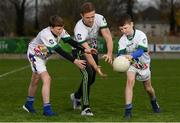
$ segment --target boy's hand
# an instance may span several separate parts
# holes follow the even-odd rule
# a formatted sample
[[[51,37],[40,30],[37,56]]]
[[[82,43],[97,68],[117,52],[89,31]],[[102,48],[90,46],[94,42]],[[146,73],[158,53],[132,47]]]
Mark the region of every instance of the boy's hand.
[[[73,63],[77,65],[79,68],[83,70],[84,68],[85,70],[86,65],[85,67],[86,63],[86,61],[85,60],[81,60],[75,59]]]

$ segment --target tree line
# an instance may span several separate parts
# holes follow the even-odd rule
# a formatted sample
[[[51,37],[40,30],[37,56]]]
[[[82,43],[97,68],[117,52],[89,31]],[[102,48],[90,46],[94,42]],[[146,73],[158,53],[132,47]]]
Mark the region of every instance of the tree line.
[[[5,0],[2,2],[0,2],[0,36],[6,36],[4,37],[15,36],[32,36],[36,34],[41,29],[47,26],[48,22],[50,16],[56,14],[60,15],[64,20],[67,31],[72,34],[74,26],[78,19],[80,19],[80,9],[81,4],[87,0],[31,0]],[[96,8],[96,12],[104,15],[107,20],[109,24],[111,29],[113,30],[117,29],[117,23],[119,18],[122,13],[127,13],[131,15],[135,22],[139,20],[140,12],[143,12],[139,9],[143,7],[138,0],[89,0],[87,1],[93,2]],[[180,0],[154,0],[157,7],[157,10],[161,13],[161,17],[159,21],[165,20],[169,23],[170,27],[170,34],[175,35],[177,31],[176,14],[180,7]]]

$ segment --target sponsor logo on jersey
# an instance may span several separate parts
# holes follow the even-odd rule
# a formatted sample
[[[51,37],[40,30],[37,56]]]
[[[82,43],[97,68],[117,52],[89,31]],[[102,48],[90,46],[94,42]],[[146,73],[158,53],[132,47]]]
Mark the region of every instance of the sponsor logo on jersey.
[[[134,44],[132,43],[131,43],[126,46],[129,47]]]
[[[146,38],[145,38],[142,40],[143,44],[146,44]]]
[[[50,39],[49,42],[50,44],[54,44],[54,43],[53,39]]]
[[[81,34],[77,34],[77,38],[78,40],[82,40]]]
[[[103,16],[103,22],[107,24],[106,20]]]

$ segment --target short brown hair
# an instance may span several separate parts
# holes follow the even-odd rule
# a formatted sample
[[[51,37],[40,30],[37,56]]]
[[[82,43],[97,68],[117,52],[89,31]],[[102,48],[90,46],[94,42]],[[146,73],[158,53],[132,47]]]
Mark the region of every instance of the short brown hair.
[[[49,26],[53,27],[60,26],[60,27],[64,26],[64,24],[63,20],[60,16],[56,15],[54,15],[50,17],[49,22]]]
[[[119,23],[118,21],[119,26],[123,26],[128,23],[131,23],[132,21],[132,19],[130,15],[128,14],[122,14],[119,19]]]
[[[81,8],[81,12],[80,10],[81,14],[89,13],[87,12],[95,11],[95,5],[94,7],[93,3],[89,2],[84,2],[86,3],[82,4]]]

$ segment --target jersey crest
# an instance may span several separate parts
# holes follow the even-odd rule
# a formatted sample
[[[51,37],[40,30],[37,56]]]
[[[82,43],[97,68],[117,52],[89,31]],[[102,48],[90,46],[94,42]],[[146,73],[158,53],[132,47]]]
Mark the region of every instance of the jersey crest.
[[[51,44],[55,44],[54,43],[53,39],[49,39],[49,43]]]
[[[78,40],[82,40],[81,34],[77,34],[77,38]]]

